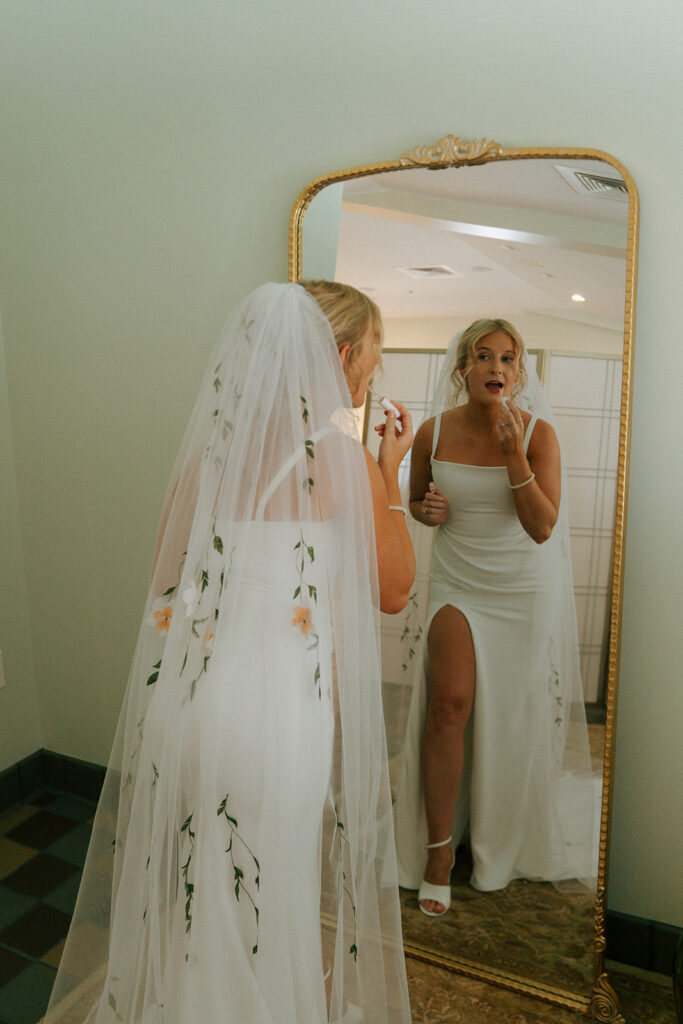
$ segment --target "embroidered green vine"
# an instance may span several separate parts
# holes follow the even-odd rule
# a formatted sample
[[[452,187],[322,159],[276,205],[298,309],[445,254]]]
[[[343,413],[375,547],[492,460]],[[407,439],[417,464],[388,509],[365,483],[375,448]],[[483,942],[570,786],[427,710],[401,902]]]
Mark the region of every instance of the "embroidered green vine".
[[[167,599],[172,597],[177,590],[181,580],[183,567],[187,553],[185,550],[182,554],[178,569],[177,578],[177,582],[171,586],[161,595],[162,599]],[[157,682],[162,662],[161,658],[151,667],[153,669],[146,682],[146,686],[150,686]]]
[[[256,932],[256,940],[252,950],[253,955],[258,952],[259,909],[246,884],[244,870],[237,863],[235,859],[235,839],[241,845],[251,858],[256,869],[254,880],[256,890],[260,889],[260,865],[258,859],[239,833],[237,819],[229,813],[227,807],[229,795],[227,793],[217,810],[217,815],[225,817],[229,830],[229,843],[225,852],[230,855],[235,885],[235,897],[239,903],[240,894],[244,893],[252,905],[255,914]]]
[[[186,862],[182,865],[181,870],[184,884],[186,933],[190,933],[192,921],[192,903],[194,892],[194,885],[189,879],[189,874],[191,862],[195,851],[195,835],[191,827],[193,812],[185,820],[180,829],[181,837],[184,833],[189,841],[189,850]]]
[[[312,460],[315,458],[314,447],[314,442],[309,439],[304,442],[304,445],[307,457]],[[314,479],[310,476],[306,476],[303,482],[303,488],[308,490],[309,494],[310,494],[314,485]]]
[[[551,673],[549,678],[550,690],[557,707],[556,715],[554,723],[558,727],[562,724],[563,718],[562,714],[563,700],[560,690],[560,675],[555,667],[551,662]]]
[[[202,658],[201,665],[197,674],[190,682],[189,699],[193,700],[199,679],[206,673],[212,654],[211,646],[214,635],[209,624],[216,623],[219,617],[219,607],[226,579],[225,569],[221,569],[219,578],[218,593],[215,599],[215,606],[212,612],[206,615],[192,618],[190,632],[180,672],[181,677],[187,665],[190,647],[193,638],[202,640],[202,649],[208,649]],[[221,557],[224,553],[224,544],[222,538],[216,531],[216,524],[215,519],[211,527],[211,545],[214,551]],[[210,579],[208,568],[202,568],[199,583],[199,603],[201,596],[209,587]],[[230,554],[228,570],[229,575],[235,548],[234,546]],[[205,624],[205,631],[202,639],[198,628]]]
[[[338,857],[338,863],[341,873],[342,890],[347,896],[351,905],[353,917],[353,941],[348,951],[357,962],[358,947],[357,949],[357,916],[356,907],[352,893],[346,883],[346,874],[342,866],[345,846],[348,849],[350,845],[345,833],[345,827],[340,818],[337,807],[335,806],[336,825],[335,832],[335,837],[339,840]]]
[[[408,647],[404,662],[402,664],[402,671],[407,672],[411,662],[414,657],[417,645],[421,638],[423,630],[418,620],[419,606],[418,608],[417,590],[410,595],[407,609],[404,620],[404,627],[400,637],[402,647],[407,643]]]
[[[146,685],[149,686],[153,684],[157,681],[159,674],[160,666],[161,668],[162,658],[153,665],[153,671],[150,675],[147,680]]]
[[[121,791],[122,795],[131,785],[133,781],[133,764],[141,748],[143,739],[143,729],[145,714],[137,721],[137,738],[136,745],[131,753],[129,757],[129,765],[125,780],[122,785]]]
[[[114,1014],[115,1020],[118,1022],[123,1022],[124,1018],[121,1014],[118,1009],[116,998],[113,991],[113,986],[118,985],[119,979],[120,978],[111,976],[111,986],[107,992],[107,999],[108,1005]]]
[[[185,560],[188,551],[184,551],[181,556],[177,573],[177,582],[166,590],[161,596],[165,598],[173,595],[177,589],[180,583]]]
[[[293,600],[304,597],[304,591],[313,603],[317,603],[317,589],[315,585],[307,581],[304,577],[307,566],[312,564],[315,559],[315,552],[312,545],[308,545],[301,530],[300,539],[294,547],[299,583],[293,592]],[[292,625],[301,629],[302,634],[308,638],[307,649],[319,651],[319,635],[314,629],[310,607],[303,605],[294,606],[294,617],[292,621]],[[320,659],[316,653],[316,662],[314,672],[314,685],[317,689],[319,698],[322,696],[320,683],[321,675]]]

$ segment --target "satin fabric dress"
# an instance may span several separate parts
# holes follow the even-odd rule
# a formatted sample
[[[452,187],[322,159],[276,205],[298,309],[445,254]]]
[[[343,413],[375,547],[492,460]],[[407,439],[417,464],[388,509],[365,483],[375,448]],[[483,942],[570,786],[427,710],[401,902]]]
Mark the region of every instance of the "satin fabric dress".
[[[169,715],[163,699],[151,702],[146,721],[144,756],[149,772],[180,771],[181,821],[190,823],[179,839],[178,856],[191,888],[184,899],[170,902],[167,939],[170,949],[160,987],[164,994],[164,1022],[239,1020],[267,1024],[277,1019],[292,1024],[319,1024],[327,1020],[320,922],[320,866],[323,811],[329,787],[334,731],[331,624],[328,594],[334,582],[325,545],[332,523],[308,524],[305,538],[317,555],[308,580],[317,590],[314,651],[309,639],[314,627],[293,612],[291,571],[281,552],[293,550],[300,537],[300,524],[281,522],[244,523],[250,557],[243,571],[241,609],[227,642],[218,637],[207,672],[198,685],[194,698],[181,707],[180,752],[163,743]],[[118,920],[112,934],[110,968],[120,987],[128,988],[124,971],[137,969],[129,938],[156,872],[140,872],[138,860],[128,857],[129,876],[121,880]],[[158,1018],[148,1009],[150,1022]]]
[[[436,417],[431,462],[433,480],[448,502],[448,519],[435,531],[425,638],[434,615],[447,604],[461,611],[470,626],[476,661],[474,707],[466,735],[465,766],[457,797],[452,830],[454,847],[468,830],[473,860],[472,886],[483,891],[501,889],[514,877],[550,881],[591,875],[593,855],[585,826],[586,779],[573,779],[558,769],[554,733],[559,727],[556,673],[553,660],[552,560],[548,546],[536,544],[521,526],[505,467],[483,467],[436,460],[441,415]],[[418,889],[426,862],[427,827],[422,793],[421,748],[429,694],[427,647],[424,643],[424,662],[417,674],[411,701],[395,815],[400,885]],[[524,434],[525,453],[537,419],[532,417]]]

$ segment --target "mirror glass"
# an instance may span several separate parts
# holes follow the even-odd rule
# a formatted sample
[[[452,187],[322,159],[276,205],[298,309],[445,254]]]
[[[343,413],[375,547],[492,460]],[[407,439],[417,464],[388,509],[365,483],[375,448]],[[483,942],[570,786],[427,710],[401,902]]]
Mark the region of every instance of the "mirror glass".
[[[503,151],[494,144],[482,155],[475,142],[444,157],[444,141],[431,151],[417,150],[392,164],[355,169],[318,180],[302,193],[293,211],[291,277],[333,277],[366,291],[381,307],[385,328],[383,370],[375,376],[376,391],[406,403],[416,426],[428,416],[432,395],[450,338],[478,317],[499,317],[512,321],[528,345],[530,368],[537,372],[552,407],[568,471],[570,529],[581,668],[592,761],[594,856],[599,891],[519,880],[496,892],[479,892],[469,886],[471,866],[466,842],[459,848],[453,882],[453,906],[446,916],[432,921],[417,910],[416,892],[401,890],[406,951],[568,1006],[583,1008],[590,1002],[597,1020],[620,1020],[602,972],[606,835],[620,611],[623,510],[627,468],[637,196],[629,175],[613,158],[577,151]],[[428,573],[432,531],[413,522],[411,529],[420,568],[409,607],[398,616],[382,616],[383,678],[392,784],[398,780],[404,731],[429,584]],[[359,427],[371,450],[376,450],[375,424],[383,418],[382,409],[369,398]],[[406,485],[409,460],[401,469]]]

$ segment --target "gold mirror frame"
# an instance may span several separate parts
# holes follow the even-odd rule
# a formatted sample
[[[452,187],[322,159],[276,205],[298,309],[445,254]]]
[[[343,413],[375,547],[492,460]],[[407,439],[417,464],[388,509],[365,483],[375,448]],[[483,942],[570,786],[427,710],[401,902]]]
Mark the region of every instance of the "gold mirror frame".
[[[358,166],[318,177],[304,188],[294,203],[289,225],[289,280],[294,281],[301,277],[303,217],[313,198],[328,185],[385,172],[421,168],[437,169],[525,159],[595,159],[613,165],[628,187],[629,203],[625,289],[621,409],[613,551],[613,568],[608,657],[604,758],[597,888],[595,903],[593,955],[594,971],[592,995],[588,998],[542,983],[538,983],[474,963],[457,956],[438,953],[421,944],[404,942],[406,955],[433,965],[568,1009],[586,1013],[589,1020],[625,1024],[605,969],[605,928],[610,817],[614,775],[614,756],[623,587],[623,558],[625,537],[632,413],[632,389],[639,211],[638,195],[634,181],[624,166],[610,154],[594,149],[530,147],[505,149],[497,142],[479,138],[468,142],[449,134],[432,146],[418,146],[394,160]]]

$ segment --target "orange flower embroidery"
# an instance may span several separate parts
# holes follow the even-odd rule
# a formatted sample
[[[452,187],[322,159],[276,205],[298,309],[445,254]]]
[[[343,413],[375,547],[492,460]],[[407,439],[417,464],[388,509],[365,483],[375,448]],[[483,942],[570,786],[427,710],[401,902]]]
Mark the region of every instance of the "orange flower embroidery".
[[[173,610],[172,606],[169,605],[158,611],[154,611],[153,615],[155,622],[155,628],[159,631],[169,631],[170,623],[172,618]]]
[[[301,606],[295,606],[294,610],[295,614],[291,624],[294,626],[300,626],[302,632],[305,636],[312,628],[311,613],[310,608],[305,608]]]
[[[211,628],[207,624],[203,637],[200,649],[203,652],[212,650],[215,635]]]

